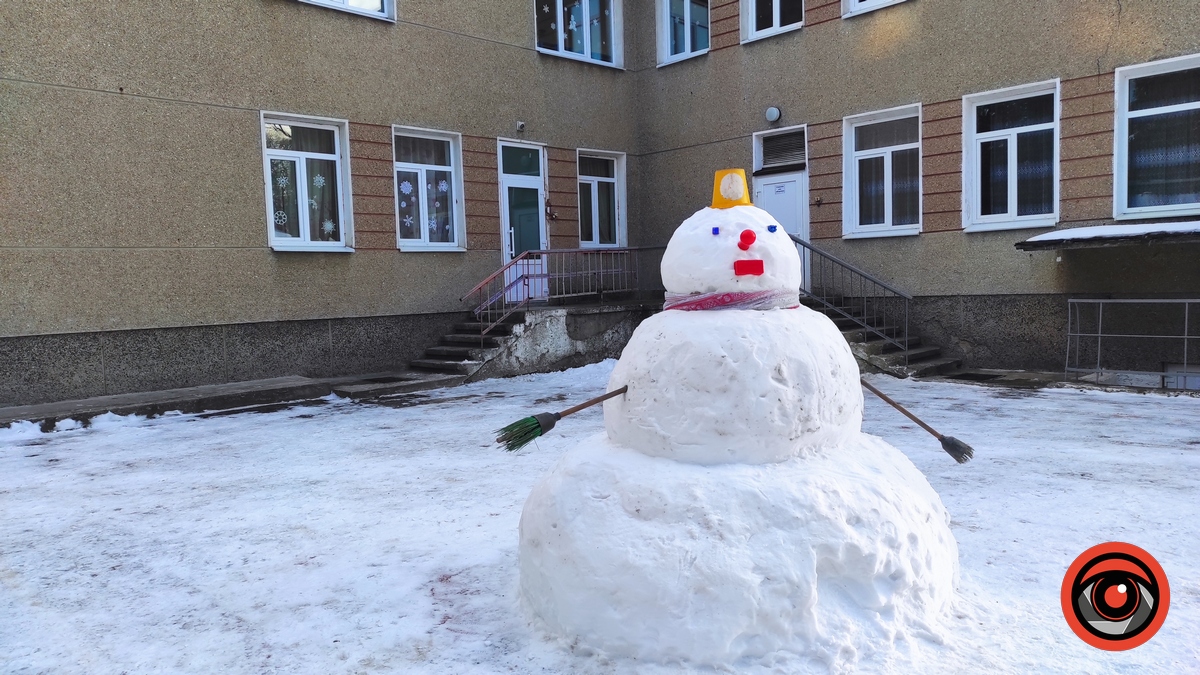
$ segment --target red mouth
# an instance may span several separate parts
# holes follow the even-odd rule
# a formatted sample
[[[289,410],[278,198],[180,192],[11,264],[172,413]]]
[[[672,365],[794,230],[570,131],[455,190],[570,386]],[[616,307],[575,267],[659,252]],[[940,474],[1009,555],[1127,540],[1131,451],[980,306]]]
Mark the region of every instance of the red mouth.
[[[760,259],[754,259],[750,260],[736,260],[734,263],[734,272],[736,276],[749,275],[760,275],[764,274],[764,262]]]

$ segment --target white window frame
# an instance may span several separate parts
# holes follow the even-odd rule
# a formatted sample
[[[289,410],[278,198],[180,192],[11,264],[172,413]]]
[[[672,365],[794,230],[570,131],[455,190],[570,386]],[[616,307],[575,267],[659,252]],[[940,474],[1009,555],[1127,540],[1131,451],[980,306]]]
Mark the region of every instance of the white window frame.
[[[1061,90],[1060,79],[1046,81],[963,96],[963,191],[963,228],[965,232],[975,232],[1052,227],[1056,225],[1060,216],[1060,164]],[[1026,132],[1053,128],[1053,211],[1048,214],[1017,216],[1017,135]],[[979,106],[1039,96],[1052,93],[1054,97],[1053,120],[1049,123],[981,133],[977,132],[976,110]],[[1008,139],[1008,187],[1009,213],[984,216],[981,212],[982,190],[979,160],[981,142]]]
[[[866,2],[860,2],[857,0],[842,0],[842,18],[845,19],[870,13],[877,10],[905,2],[907,0],[870,0]]]
[[[760,31],[754,29],[754,0],[741,0],[740,8],[742,44],[798,30],[804,27],[807,17],[807,8],[803,9],[804,18],[798,23],[782,27],[778,26],[780,19],[780,0],[773,0],[774,27]]]
[[[615,244],[603,244],[592,242],[585,242],[580,238],[580,248],[622,248],[627,246],[627,232],[625,212],[626,196],[626,153],[588,149],[576,149],[576,190],[580,181],[593,184],[593,236],[598,238],[598,216],[599,204],[595,196],[596,192],[595,183],[602,182],[615,182],[616,238]],[[578,171],[580,157],[590,157],[614,161],[614,179],[580,175]],[[580,224],[582,219],[582,214],[580,214]]]
[[[922,231],[924,210],[923,197],[923,152],[922,148],[923,130],[922,105],[918,103],[843,118],[843,239],[871,238],[918,235]],[[890,156],[894,151],[913,148],[918,149],[918,221],[915,225],[892,226],[892,189]],[[885,156],[885,223],[880,225],[858,226],[858,160],[872,156]],[[918,127],[918,140],[912,143],[856,152],[854,148],[854,132],[856,127],[895,120],[916,116]]]
[[[804,133],[806,150],[805,155],[805,169],[795,169],[796,171],[807,170],[808,161],[807,152],[808,139],[807,124],[800,124],[771,130],[756,132],[752,134],[752,142],[753,172],[757,172],[763,169],[763,138],[794,133],[801,131]]]
[[[1200,108],[1200,102],[1195,102],[1140,111],[1129,111],[1130,80],[1200,67],[1200,54],[1190,55],[1119,68],[1115,69],[1115,100],[1116,120],[1114,138],[1114,218],[1119,220],[1200,215],[1200,204],[1186,204],[1146,207],[1128,207],[1128,127],[1130,118],[1150,116]]]
[[[395,10],[395,4],[396,0],[383,0],[384,12],[375,12],[350,6],[346,0],[298,0],[303,3],[324,7],[344,12],[386,21],[394,23],[396,19]]]
[[[392,151],[393,165],[391,179],[395,186],[397,171],[403,170],[423,172],[429,170],[450,172],[455,198],[452,214],[456,242],[428,242],[428,229],[423,225],[419,228],[422,234],[422,240],[400,238],[400,206],[401,196],[396,188],[394,203],[397,249],[403,251],[466,251],[465,197],[463,173],[462,142],[460,133],[397,125],[392,126]],[[450,167],[443,166],[395,161],[395,138],[402,135],[450,142]],[[422,180],[417,185],[422,212],[427,209],[426,181]]]
[[[590,31],[585,32],[585,45],[584,54],[578,54],[564,49],[565,34],[562,24],[562,0],[538,0],[534,5],[534,40],[535,50],[540,53],[617,69],[623,70],[623,8],[624,0],[613,0],[613,59],[612,63],[590,58]],[[537,44],[537,10],[543,4],[548,4],[554,8],[556,20],[558,44],[558,50],[546,49]]]
[[[349,150],[349,120],[264,111],[260,111],[260,140],[263,156],[266,219],[269,245],[272,250],[283,252],[353,252],[353,207]],[[299,230],[301,235],[299,239],[276,236],[274,225],[270,159],[302,160],[306,158],[329,159],[331,155],[286,150],[268,149],[266,138],[266,126],[270,123],[277,123],[327,129],[335,132],[335,159],[339,168],[337,172],[341,242],[313,242],[308,239],[309,229],[303,218]],[[303,161],[298,161],[298,176],[302,175]],[[301,194],[298,198],[302,204],[306,202]],[[306,209],[299,209],[299,213],[307,213]]]
[[[712,38],[711,21],[712,17],[711,2],[708,9],[709,13],[709,47],[699,50],[690,50],[674,55],[670,54],[670,0],[658,0],[657,5],[658,66],[660,67],[704,55],[710,51]],[[686,22],[690,29],[692,1],[684,0]],[[685,30],[685,39],[690,48],[691,38],[690,30]]]

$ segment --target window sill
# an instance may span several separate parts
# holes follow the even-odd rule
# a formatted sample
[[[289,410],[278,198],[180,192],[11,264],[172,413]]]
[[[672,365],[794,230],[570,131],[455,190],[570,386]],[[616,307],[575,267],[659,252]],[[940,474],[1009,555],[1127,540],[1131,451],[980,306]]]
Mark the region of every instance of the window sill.
[[[396,23],[394,16],[362,10],[347,6],[322,2],[318,0],[297,0],[302,3],[346,13],[365,17],[383,21],[389,23]]]
[[[455,245],[429,245],[417,243],[405,243],[402,241],[397,247],[398,251],[406,253],[411,252],[466,252],[466,247]]]
[[[1042,229],[1055,227],[1059,219],[1055,216],[1042,218],[1019,221],[987,222],[971,223],[964,226],[963,232],[970,233],[1031,229]]]
[[[873,230],[859,230],[843,233],[842,239],[861,239],[882,238],[908,236],[915,236],[921,233],[920,226],[908,226],[904,227],[895,227],[887,229]]]
[[[888,0],[888,1],[866,7],[842,12],[842,19],[847,19],[863,15],[898,4],[906,1],[904,0]]]
[[[772,29],[752,34],[744,39],[740,40],[741,45],[769,38],[799,30],[805,26],[803,21],[800,23],[776,29]]]
[[[269,247],[276,252],[294,252],[317,253],[354,253],[354,248],[342,245],[323,246],[307,244],[273,243]]]
[[[560,58],[620,70],[624,70],[623,66],[616,63],[616,61],[612,62],[607,62],[593,59],[571,52],[563,52],[555,50],[551,50],[541,47],[535,47],[535,50],[539,53]]]
[[[1200,215],[1200,205],[1192,204],[1187,204],[1180,207],[1171,209],[1165,208],[1159,208],[1134,211],[1128,211],[1121,213],[1114,213],[1114,220],[1148,220],[1172,218],[1180,218]]]
[[[675,55],[665,60],[660,61],[656,68],[660,68],[678,63],[702,56],[706,55],[710,50],[707,48],[702,50],[691,52],[691,53]]]

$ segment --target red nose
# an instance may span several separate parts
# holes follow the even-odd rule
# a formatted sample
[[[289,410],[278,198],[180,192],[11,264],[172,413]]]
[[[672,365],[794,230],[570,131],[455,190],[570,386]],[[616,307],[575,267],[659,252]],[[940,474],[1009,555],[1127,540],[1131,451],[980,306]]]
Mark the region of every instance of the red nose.
[[[739,248],[744,251],[748,250],[752,244],[756,241],[756,236],[755,232],[749,229],[741,231],[740,237]]]

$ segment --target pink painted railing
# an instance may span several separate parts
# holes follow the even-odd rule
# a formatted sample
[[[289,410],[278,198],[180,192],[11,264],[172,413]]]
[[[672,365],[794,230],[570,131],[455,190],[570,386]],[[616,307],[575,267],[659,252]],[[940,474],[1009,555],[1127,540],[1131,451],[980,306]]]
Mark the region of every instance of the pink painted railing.
[[[513,314],[535,303],[547,303],[569,299],[595,298],[599,303],[617,296],[637,296],[660,290],[657,269],[664,247],[649,248],[617,248],[540,250],[523,252],[471,289],[461,300],[468,303],[480,327],[481,336],[487,334]]]

